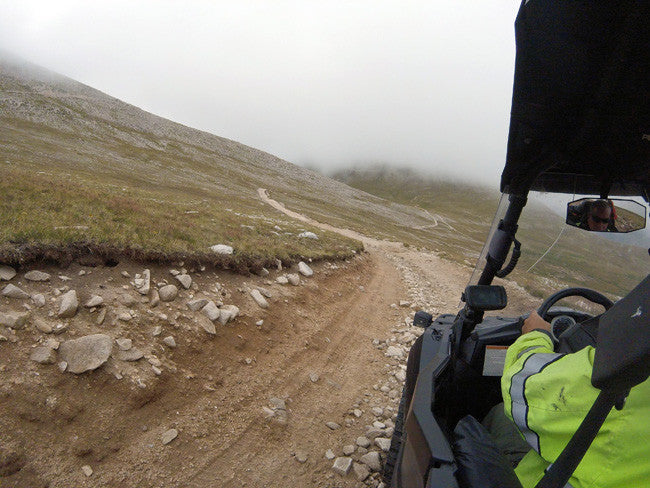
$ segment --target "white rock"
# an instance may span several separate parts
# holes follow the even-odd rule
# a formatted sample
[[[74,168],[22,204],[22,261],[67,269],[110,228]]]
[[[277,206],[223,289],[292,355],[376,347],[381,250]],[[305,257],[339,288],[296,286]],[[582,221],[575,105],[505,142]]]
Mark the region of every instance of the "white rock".
[[[139,360],[144,357],[144,353],[136,348],[131,348],[127,350],[122,350],[120,349],[115,352],[114,355],[115,358],[121,361],[134,362]]]
[[[176,347],[176,343],[175,340],[173,336],[168,336],[163,339],[163,342],[171,348],[175,348]]]
[[[307,231],[298,234],[299,239],[300,238],[318,239],[318,237],[315,233]]]
[[[296,451],[295,456],[296,460],[301,464],[306,462],[308,458],[306,453],[303,451],[299,451]]]
[[[12,284],[8,284],[2,291],[2,295],[6,297],[17,299],[24,299],[29,298],[29,294],[20,288]]]
[[[266,298],[272,298],[272,294],[268,289],[258,286],[256,286],[255,289],[256,289]]]
[[[279,284],[284,285],[289,283],[289,281],[287,277],[285,276],[280,276],[276,278],[276,282]]]
[[[356,448],[354,445],[344,445],[342,449],[344,455],[349,456],[353,454],[355,452]]]
[[[333,460],[335,457],[335,455],[332,449],[328,449],[325,453],[325,458],[329,460]]]
[[[394,357],[399,359],[403,358],[403,351],[401,348],[394,346],[389,346],[384,354],[389,357]]]
[[[359,436],[356,440],[356,444],[361,447],[368,448],[366,447],[370,446],[370,441],[367,437],[363,436]]]
[[[255,289],[254,289],[249,292],[251,296],[258,305],[262,308],[268,308],[269,305],[265,298],[262,295],[259,290]]]
[[[383,414],[384,413],[382,408],[380,407],[373,407],[371,410],[374,416],[375,415],[377,417],[381,417]]]
[[[398,381],[403,382],[405,381],[406,377],[406,372],[402,370],[400,370],[396,372],[395,377]]]
[[[178,431],[175,429],[170,429],[164,433],[163,434],[161,439],[164,446],[165,445],[166,445],[173,441],[178,435]]]
[[[51,276],[47,273],[35,270],[33,271],[26,272],[24,276],[26,280],[31,281],[35,281],[40,282],[49,281]]]
[[[288,274],[287,277],[289,283],[295,286],[298,286],[300,283],[300,278],[298,274],[292,273],[290,274]]]
[[[175,277],[180,283],[183,287],[184,289],[188,289],[190,288],[192,283],[192,279],[190,275],[186,274],[180,274]]]
[[[150,303],[151,307],[155,307],[159,304],[160,300],[160,296],[158,290],[154,289],[152,293],[151,299]]]
[[[350,470],[353,460],[349,457],[338,457],[335,461],[332,467],[333,471],[337,473],[342,476],[346,476]]]
[[[107,361],[112,350],[112,339],[108,336],[104,334],[93,334],[76,339],[63,342],[58,348],[60,359],[68,364],[67,371],[77,374],[96,369]]]
[[[92,468],[88,465],[84,465],[81,469],[84,474],[88,477],[90,477],[93,473],[93,472]]]
[[[222,244],[218,244],[210,247],[210,250],[217,254],[230,255],[234,253],[233,247],[226,245]]]
[[[137,292],[143,295],[148,295],[150,291],[151,277],[149,269],[145,269],[142,274],[135,287]]]
[[[59,371],[63,373],[64,372],[66,371],[68,365],[67,362],[63,361],[62,361],[60,362],[59,362],[57,366],[58,366]]]
[[[152,332],[152,336],[157,337],[155,336],[159,336],[162,332],[162,327],[160,326],[155,326]]]
[[[53,332],[53,326],[49,323],[44,321],[43,319],[36,317],[33,321],[33,325],[35,326],[37,330],[43,333],[49,334]]]
[[[238,316],[239,312],[239,308],[234,305],[224,305],[221,309],[219,318],[219,322],[223,325],[234,319]]]
[[[84,305],[84,307],[89,308],[93,308],[101,306],[104,302],[103,298],[101,296],[97,295],[93,295]]]
[[[302,261],[301,260],[298,264],[298,269],[299,271],[303,276],[310,277],[313,275],[313,271],[307,264]]]
[[[221,311],[216,305],[213,301],[208,301],[205,306],[201,309],[201,313],[202,313],[210,320],[214,322],[220,318]]]
[[[131,314],[127,312],[123,312],[118,315],[118,320],[122,321],[127,322],[131,321],[132,319],[133,318]]]
[[[178,288],[174,285],[167,285],[160,288],[158,292],[161,300],[165,302],[169,302],[174,300],[178,294]]]
[[[320,378],[318,374],[314,372],[313,372],[309,374],[310,381],[314,383],[318,382],[319,378]]]
[[[62,296],[59,310],[58,317],[63,318],[69,318],[74,317],[77,311],[79,303],[76,291],[74,290],[70,290]]]
[[[335,422],[329,421],[330,422],[326,422],[325,424],[328,428],[332,430],[336,430],[340,428],[340,426],[339,424]]]
[[[4,265],[0,265],[0,280],[4,281],[8,281],[12,279],[16,276],[16,271],[12,267]]]

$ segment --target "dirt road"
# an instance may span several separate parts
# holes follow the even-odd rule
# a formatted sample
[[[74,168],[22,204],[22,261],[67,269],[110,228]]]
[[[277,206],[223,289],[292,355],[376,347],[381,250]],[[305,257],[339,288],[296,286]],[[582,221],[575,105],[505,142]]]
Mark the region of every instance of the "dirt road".
[[[362,239],[368,252],[346,263],[313,265],[315,276],[302,279],[301,286],[281,285],[274,280],[287,272],[274,270],[266,278],[191,270],[192,289],[180,291],[177,299],[153,309],[149,301],[132,293],[126,277],[142,271],[142,266],[124,261],[115,268],[87,269],[75,264],[65,270],[42,267],[53,275],[53,283],[32,284],[22,281],[20,273],[12,282],[32,293],[44,293],[47,305],[32,312],[32,320],[49,321],[61,286],[78,289],[82,304],[93,293],[102,294],[110,308],[104,325],[96,326],[96,312],[81,310],[57,342],[96,332],[131,338],[153,365],[152,355],[161,363],[158,377],[144,359],[129,364],[112,359],[100,369],[77,376],[59,371],[56,364],[37,364],[29,359],[32,348],[53,338],[30,326],[0,342],[0,483],[2,487],[285,487],[341,487],[378,486],[379,476],[375,472],[361,483],[352,472],[344,477],[331,471],[333,461],[325,458],[328,448],[341,457],[344,445],[353,445],[379,417],[389,430],[401,387],[398,374],[404,359],[386,357],[385,346],[400,343],[406,350],[413,335],[405,324],[418,307],[434,313],[456,311],[458,298],[472,270],[440,259],[435,254],[406,248],[402,244],[369,239],[347,230],[308,220],[310,224]],[[209,337],[197,324],[198,316],[187,309],[187,301],[200,297],[234,303],[241,309],[239,317]],[[270,294],[268,310],[259,309],[247,292],[256,286],[263,286]],[[260,188],[259,195],[264,201],[294,218],[306,218],[289,211]],[[158,282],[170,279],[169,267],[151,267],[151,276]],[[15,299],[1,298],[3,310],[23,310],[25,305]],[[271,416],[279,399],[286,405],[286,417]],[[171,428],[179,435],[165,446],[160,436]],[[177,347],[170,348],[160,341],[167,334],[174,336]],[[116,319],[124,308],[132,311],[133,320]],[[152,336],[152,329],[162,324],[162,335]],[[373,408],[384,410],[383,418],[372,413]],[[87,477],[81,466],[89,466],[93,473]],[[334,422],[341,427],[331,430],[325,423]],[[125,305],[123,294],[134,298]],[[358,460],[362,447],[352,456]]]

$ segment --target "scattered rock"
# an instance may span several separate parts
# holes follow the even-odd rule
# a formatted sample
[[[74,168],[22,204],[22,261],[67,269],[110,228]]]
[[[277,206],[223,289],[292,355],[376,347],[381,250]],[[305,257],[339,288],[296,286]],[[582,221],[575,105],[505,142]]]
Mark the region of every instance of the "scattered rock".
[[[99,313],[96,320],[96,324],[100,327],[103,323],[105,319],[107,312],[107,310],[105,309],[101,309]]]
[[[68,365],[67,362],[63,361],[62,361],[60,362],[59,362],[57,366],[58,366],[59,371],[63,373],[64,372],[66,371]]]
[[[37,317],[33,321],[33,323],[37,330],[43,333],[48,334],[52,333],[53,331],[53,327],[52,325]]]
[[[127,338],[119,338],[115,340],[115,341],[121,351],[127,351],[132,348],[132,340]]]
[[[127,350],[119,350],[115,352],[113,356],[117,359],[123,361],[132,362],[137,361],[143,358],[144,356],[143,352],[136,348],[131,348]]]
[[[131,295],[127,293],[126,293],[119,295],[118,299],[121,304],[127,307],[130,307],[136,304],[136,299]]]
[[[157,337],[155,336],[159,336],[162,332],[162,327],[160,326],[155,326],[152,332],[152,336]]]
[[[123,312],[118,315],[118,320],[122,321],[127,322],[131,321],[133,317],[132,316],[129,312]]]
[[[317,383],[320,378],[318,374],[314,372],[313,372],[309,374],[310,381],[313,383]]]
[[[358,463],[353,463],[353,471],[357,480],[361,482],[365,480],[370,475],[370,471],[368,467],[366,465]]]
[[[42,282],[49,281],[51,276],[47,273],[39,271],[34,270],[26,273],[25,272],[24,278],[29,281]]]
[[[16,271],[12,267],[4,265],[0,265],[0,280],[4,281],[8,281],[12,279],[16,276]]]
[[[371,410],[374,416],[375,415],[377,417],[381,417],[383,414],[384,413],[382,408],[380,407],[373,407]]]
[[[208,303],[208,300],[203,298],[204,299],[197,299],[187,302],[187,306],[190,310],[195,312],[200,310],[204,308]]]
[[[255,289],[256,289],[266,298],[270,298],[272,297],[272,293],[267,289],[259,286],[256,286]]]
[[[67,331],[69,327],[67,323],[59,323],[54,327],[52,332],[57,335]]]
[[[129,278],[130,277],[130,273],[127,271],[125,270],[121,272],[121,275],[126,278]]]
[[[254,289],[249,292],[251,296],[258,305],[262,308],[266,309],[269,305],[265,298],[262,295],[259,290],[255,289]]]
[[[44,346],[39,346],[34,349],[30,355],[30,359],[38,363],[43,364],[53,364],[56,360],[56,354],[52,348]]]
[[[304,451],[301,450],[297,451],[296,450],[295,456],[296,460],[301,464],[306,462],[308,458],[307,455],[308,454]]]
[[[136,275],[136,277],[133,284],[137,292],[145,296],[149,294],[151,287],[151,277],[149,269],[145,269],[141,275]]]
[[[363,412],[359,409],[354,409],[352,413],[356,418],[360,418],[361,417]]]
[[[370,446],[370,441],[367,437],[363,436],[359,436],[356,440],[356,443],[358,446],[366,448]]]
[[[210,247],[210,250],[217,254],[227,255],[231,255],[234,251],[233,247],[226,245],[222,244],[218,244]]]
[[[78,307],[79,303],[76,291],[74,290],[70,290],[62,296],[59,310],[58,317],[63,318],[69,318],[73,317],[77,312]]]
[[[325,458],[329,460],[333,460],[335,457],[335,455],[332,449],[328,449],[325,453]]]
[[[223,325],[226,325],[229,321],[233,320],[238,316],[239,312],[239,308],[234,305],[224,305],[220,310],[219,322]]]
[[[5,326],[15,330],[22,329],[25,327],[27,320],[30,316],[29,312],[19,313],[0,313],[0,326]]]
[[[400,348],[396,346],[389,346],[384,354],[389,357],[394,357],[399,359],[403,358],[403,350]]]
[[[63,342],[59,348],[59,352],[60,358],[68,364],[67,370],[72,373],[78,374],[98,368],[108,360],[112,350],[112,339],[108,336],[104,334],[93,334],[76,339]]]
[[[288,284],[289,282],[288,278],[285,276],[280,276],[276,278],[276,282],[279,284],[284,285]]]
[[[318,240],[318,236],[314,233],[312,232],[306,231],[299,234],[298,235],[299,238],[305,238],[314,239]]]
[[[201,311],[209,320],[213,322],[219,319],[221,314],[221,311],[216,305],[213,301],[207,301]]]
[[[381,471],[381,460],[380,455],[377,451],[372,451],[360,457],[360,461],[369,467],[373,471],[377,472]]]
[[[2,291],[2,295],[6,297],[17,299],[25,299],[29,298],[29,294],[24,291],[20,288],[12,284],[8,284]]]
[[[88,465],[85,465],[81,467],[82,472],[88,477],[90,477],[93,473],[93,472],[92,468]]]
[[[332,430],[336,430],[340,428],[340,426],[339,424],[335,422],[329,421],[330,422],[326,422],[325,424],[328,428]]]
[[[162,445],[166,445],[173,441],[178,435],[178,431],[175,429],[170,429],[164,433],[163,434],[161,440],[162,438]]]
[[[191,287],[192,281],[192,277],[187,274],[180,274],[174,277],[180,282],[184,289],[188,289]]]
[[[349,457],[340,457],[335,460],[332,468],[335,472],[342,476],[346,476],[350,470],[353,460]]]
[[[160,296],[158,290],[154,289],[152,293],[151,299],[150,303],[151,307],[156,307],[160,302]]]
[[[161,300],[164,302],[168,302],[172,301],[177,297],[178,293],[178,288],[174,285],[167,285],[160,288],[158,292]]]
[[[301,274],[306,277],[310,277],[313,275],[313,271],[307,264],[302,261],[301,260],[298,264],[298,269]]]
[[[355,446],[350,444],[351,445],[347,445],[343,446],[342,450],[345,456],[350,456],[355,452],[356,448]]]
[[[46,302],[43,294],[33,294],[31,298],[36,306],[36,307],[40,308],[44,306]]]
[[[164,343],[171,348],[175,348],[176,347],[176,343],[174,337],[172,336],[168,336],[163,339],[163,341]]]
[[[389,451],[391,443],[391,440],[386,438],[378,437],[374,440],[375,445],[381,449],[382,451],[387,452]]]
[[[295,286],[298,286],[300,283],[300,278],[298,274],[292,273],[287,275],[287,279],[289,283]]]
[[[216,335],[216,329],[214,324],[213,321],[209,320],[209,318],[198,316],[197,321],[201,327],[204,331],[211,335]]]
[[[411,304],[411,302],[403,300],[400,300],[399,302],[399,306],[402,307],[409,307]]]
[[[93,295],[84,305],[84,307],[89,308],[94,308],[103,305],[104,301],[102,297],[98,295]]]

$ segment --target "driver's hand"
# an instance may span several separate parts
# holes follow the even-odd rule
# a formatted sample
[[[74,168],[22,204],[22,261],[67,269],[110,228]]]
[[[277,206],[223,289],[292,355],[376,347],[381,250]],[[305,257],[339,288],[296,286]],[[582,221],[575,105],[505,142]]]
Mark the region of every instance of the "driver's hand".
[[[524,322],[522,329],[522,334],[528,333],[536,329],[542,329],[551,332],[551,324],[540,317],[536,311],[532,311],[529,316]]]

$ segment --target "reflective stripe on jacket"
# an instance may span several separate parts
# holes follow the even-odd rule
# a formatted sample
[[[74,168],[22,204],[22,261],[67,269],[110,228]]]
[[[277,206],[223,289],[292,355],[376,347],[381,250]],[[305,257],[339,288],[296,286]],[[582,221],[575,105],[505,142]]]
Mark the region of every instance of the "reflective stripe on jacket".
[[[579,426],[600,392],[590,384],[595,349],[589,346],[573,354],[555,354],[551,340],[544,332],[534,331],[522,336],[508,349],[501,383],[506,415],[513,419],[524,438],[533,448],[517,466],[516,473],[525,488],[534,487],[542,477],[546,468],[557,458]],[[650,379],[631,390],[624,408],[620,411],[613,409],[610,413],[590,448],[569,481],[572,488],[650,488]]]

